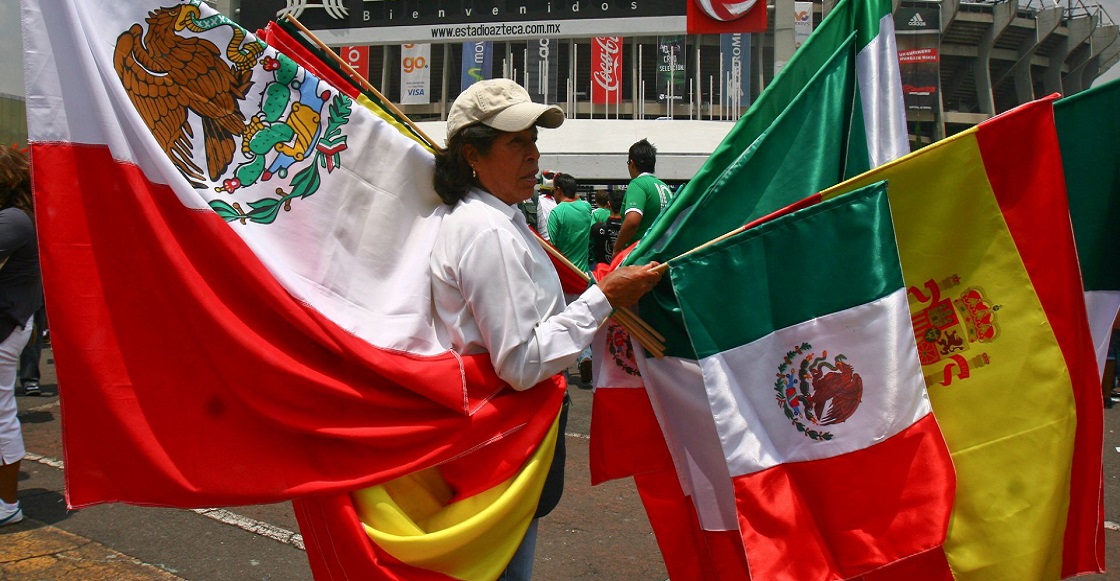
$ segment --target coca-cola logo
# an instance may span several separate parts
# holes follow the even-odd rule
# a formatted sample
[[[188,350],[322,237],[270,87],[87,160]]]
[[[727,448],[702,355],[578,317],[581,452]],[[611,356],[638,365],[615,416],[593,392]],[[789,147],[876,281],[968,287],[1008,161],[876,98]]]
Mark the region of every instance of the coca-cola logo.
[[[596,37],[595,41],[599,58],[598,65],[592,76],[595,83],[604,90],[615,91],[619,89],[621,76],[615,73],[618,69],[621,56],[621,37]]]
[[[727,22],[738,19],[746,15],[755,4],[757,0],[742,0],[736,1],[714,0],[695,0],[696,5],[709,17],[718,21]]]

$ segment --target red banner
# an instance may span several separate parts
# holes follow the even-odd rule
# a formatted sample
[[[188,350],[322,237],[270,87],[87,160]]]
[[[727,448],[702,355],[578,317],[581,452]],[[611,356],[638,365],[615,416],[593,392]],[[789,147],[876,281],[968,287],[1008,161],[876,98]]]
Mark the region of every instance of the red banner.
[[[617,104],[621,103],[622,83],[622,51],[623,41],[622,37],[597,37],[593,39],[591,57],[592,64],[591,75],[591,81],[592,85],[591,96],[593,104]]]
[[[370,63],[369,58],[370,46],[343,46],[339,48],[339,53],[342,59],[360,75],[368,80]]]

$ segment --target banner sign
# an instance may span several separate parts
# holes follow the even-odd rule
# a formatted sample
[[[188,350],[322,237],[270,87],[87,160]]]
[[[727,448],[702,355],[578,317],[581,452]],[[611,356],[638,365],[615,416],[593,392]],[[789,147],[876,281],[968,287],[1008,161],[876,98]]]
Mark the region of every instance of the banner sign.
[[[670,98],[675,102],[682,101],[687,91],[687,80],[685,46],[685,36],[664,36],[658,38],[656,89],[659,101],[669,102]]]
[[[939,79],[940,9],[937,5],[933,7],[910,7],[900,6],[894,14],[899,63],[903,87],[904,102],[908,111],[918,111],[935,112],[939,109]]]
[[[622,82],[622,55],[623,39],[619,37],[595,37],[592,43],[591,60],[591,87],[592,104],[617,104],[621,102]]]
[[[729,33],[720,35],[722,70],[721,89],[722,101],[721,105],[728,111],[744,112],[749,107],[751,102],[750,90],[751,34]]]
[[[463,49],[460,90],[464,91],[472,84],[480,80],[492,78],[493,58],[493,43],[489,41],[468,41],[463,44]]]
[[[796,1],[794,4],[794,14],[795,18],[794,25],[795,40],[794,44],[796,50],[806,41],[813,30],[813,2],[806,2]]]
[[[558,58],[556,52],[559,48],[559,42],[555,39],[542,38],[527,42],[526,67],[527,77],[526,88],[534,102],[551,104],[556,102],[558,97],[557,86],[559,76],[558,69]]]
[[[414,42],[461,42],[467,40],[529,40],[543,37],[588,38],[596,36],[684,34],[689,22],[687,14],[696,0],[517,0],[477,0],[457,2],[446,0],[255,0],[242,3],[238,20],[244,27],[253,30],[284,14],[292,14],[311,30],[329,30],[330,42],[341,44],[390,44]],[[762,29],[765,29],[765,2],[760,2],[761,10],[751,11],[762,15]]]
[[[764,32],[767,28],[767,4],[765,0],[680,0],[687,5],[687,34],[710,34]]]
[[[401,104],[430,104],[430,78],[431,44],[406,44],[401,47]]]
[[[363,78],[368,79],[369,75],[370,65],[369,46],[343,46],[339,48],[339,54],[343,60]]]

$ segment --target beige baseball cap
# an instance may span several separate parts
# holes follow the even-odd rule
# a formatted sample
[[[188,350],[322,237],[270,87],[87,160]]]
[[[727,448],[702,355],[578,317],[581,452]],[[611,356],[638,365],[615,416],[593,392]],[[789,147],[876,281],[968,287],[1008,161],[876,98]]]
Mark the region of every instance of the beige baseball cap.
[[[550,128],[557,128],[566,120],[563,111],[557,106],[534,103],[526,90],[515,82],[509,79],[499,78],[479,81],[473,84],[456,98],[449,111],[447,121],[447,137],[448,141],[462,129],[471,124],[479,122],[495,129],[508,132],[520,131],[535,125]]]

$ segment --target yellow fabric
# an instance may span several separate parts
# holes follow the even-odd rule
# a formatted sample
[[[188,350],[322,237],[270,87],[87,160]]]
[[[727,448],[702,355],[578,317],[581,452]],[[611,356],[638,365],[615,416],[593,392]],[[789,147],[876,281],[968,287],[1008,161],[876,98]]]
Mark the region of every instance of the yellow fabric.
[[[401,133],[417,142],[430,152],[434,153],[434,149],[417,136],[414,132],[389,112],[371,100],[365,94],[359,94],[357,102],[394,127]]]
[[[957,474],[957,496],[944,550],[957,580],[1059,579],[1070,484],[1076,413],[1070,375],[1054,334],[1014,244],[986,175],[975,128],[824,192],[826,198],[886,178],[906,285],[930,295],[927,281],[935,281],[943,298],[957,299],[970,289],[976,289],[995,310],[998,333],[986,341],[972,341],[965,332],[963,350],[955,354],[970,367],[968,377],[962,377],[960,367],[945,360],[923,367],[934,413],[947,441]],[[910,295],[911,314],[915,316],[931,306]],[[948,368],[951,383],[942,386]]]
[[[505,569],[521,541],[535,512],[555,451],[559,420],[559,416],[536,451],[517,475],[487,491],[451,504],[446,504],[453,494],[437,468],[426,469],[383,484],[358,491],[352,494],[359,518],[371,540],[389,554],[406,564],[439,572],[454,578],[472,581],[494,579]]]

